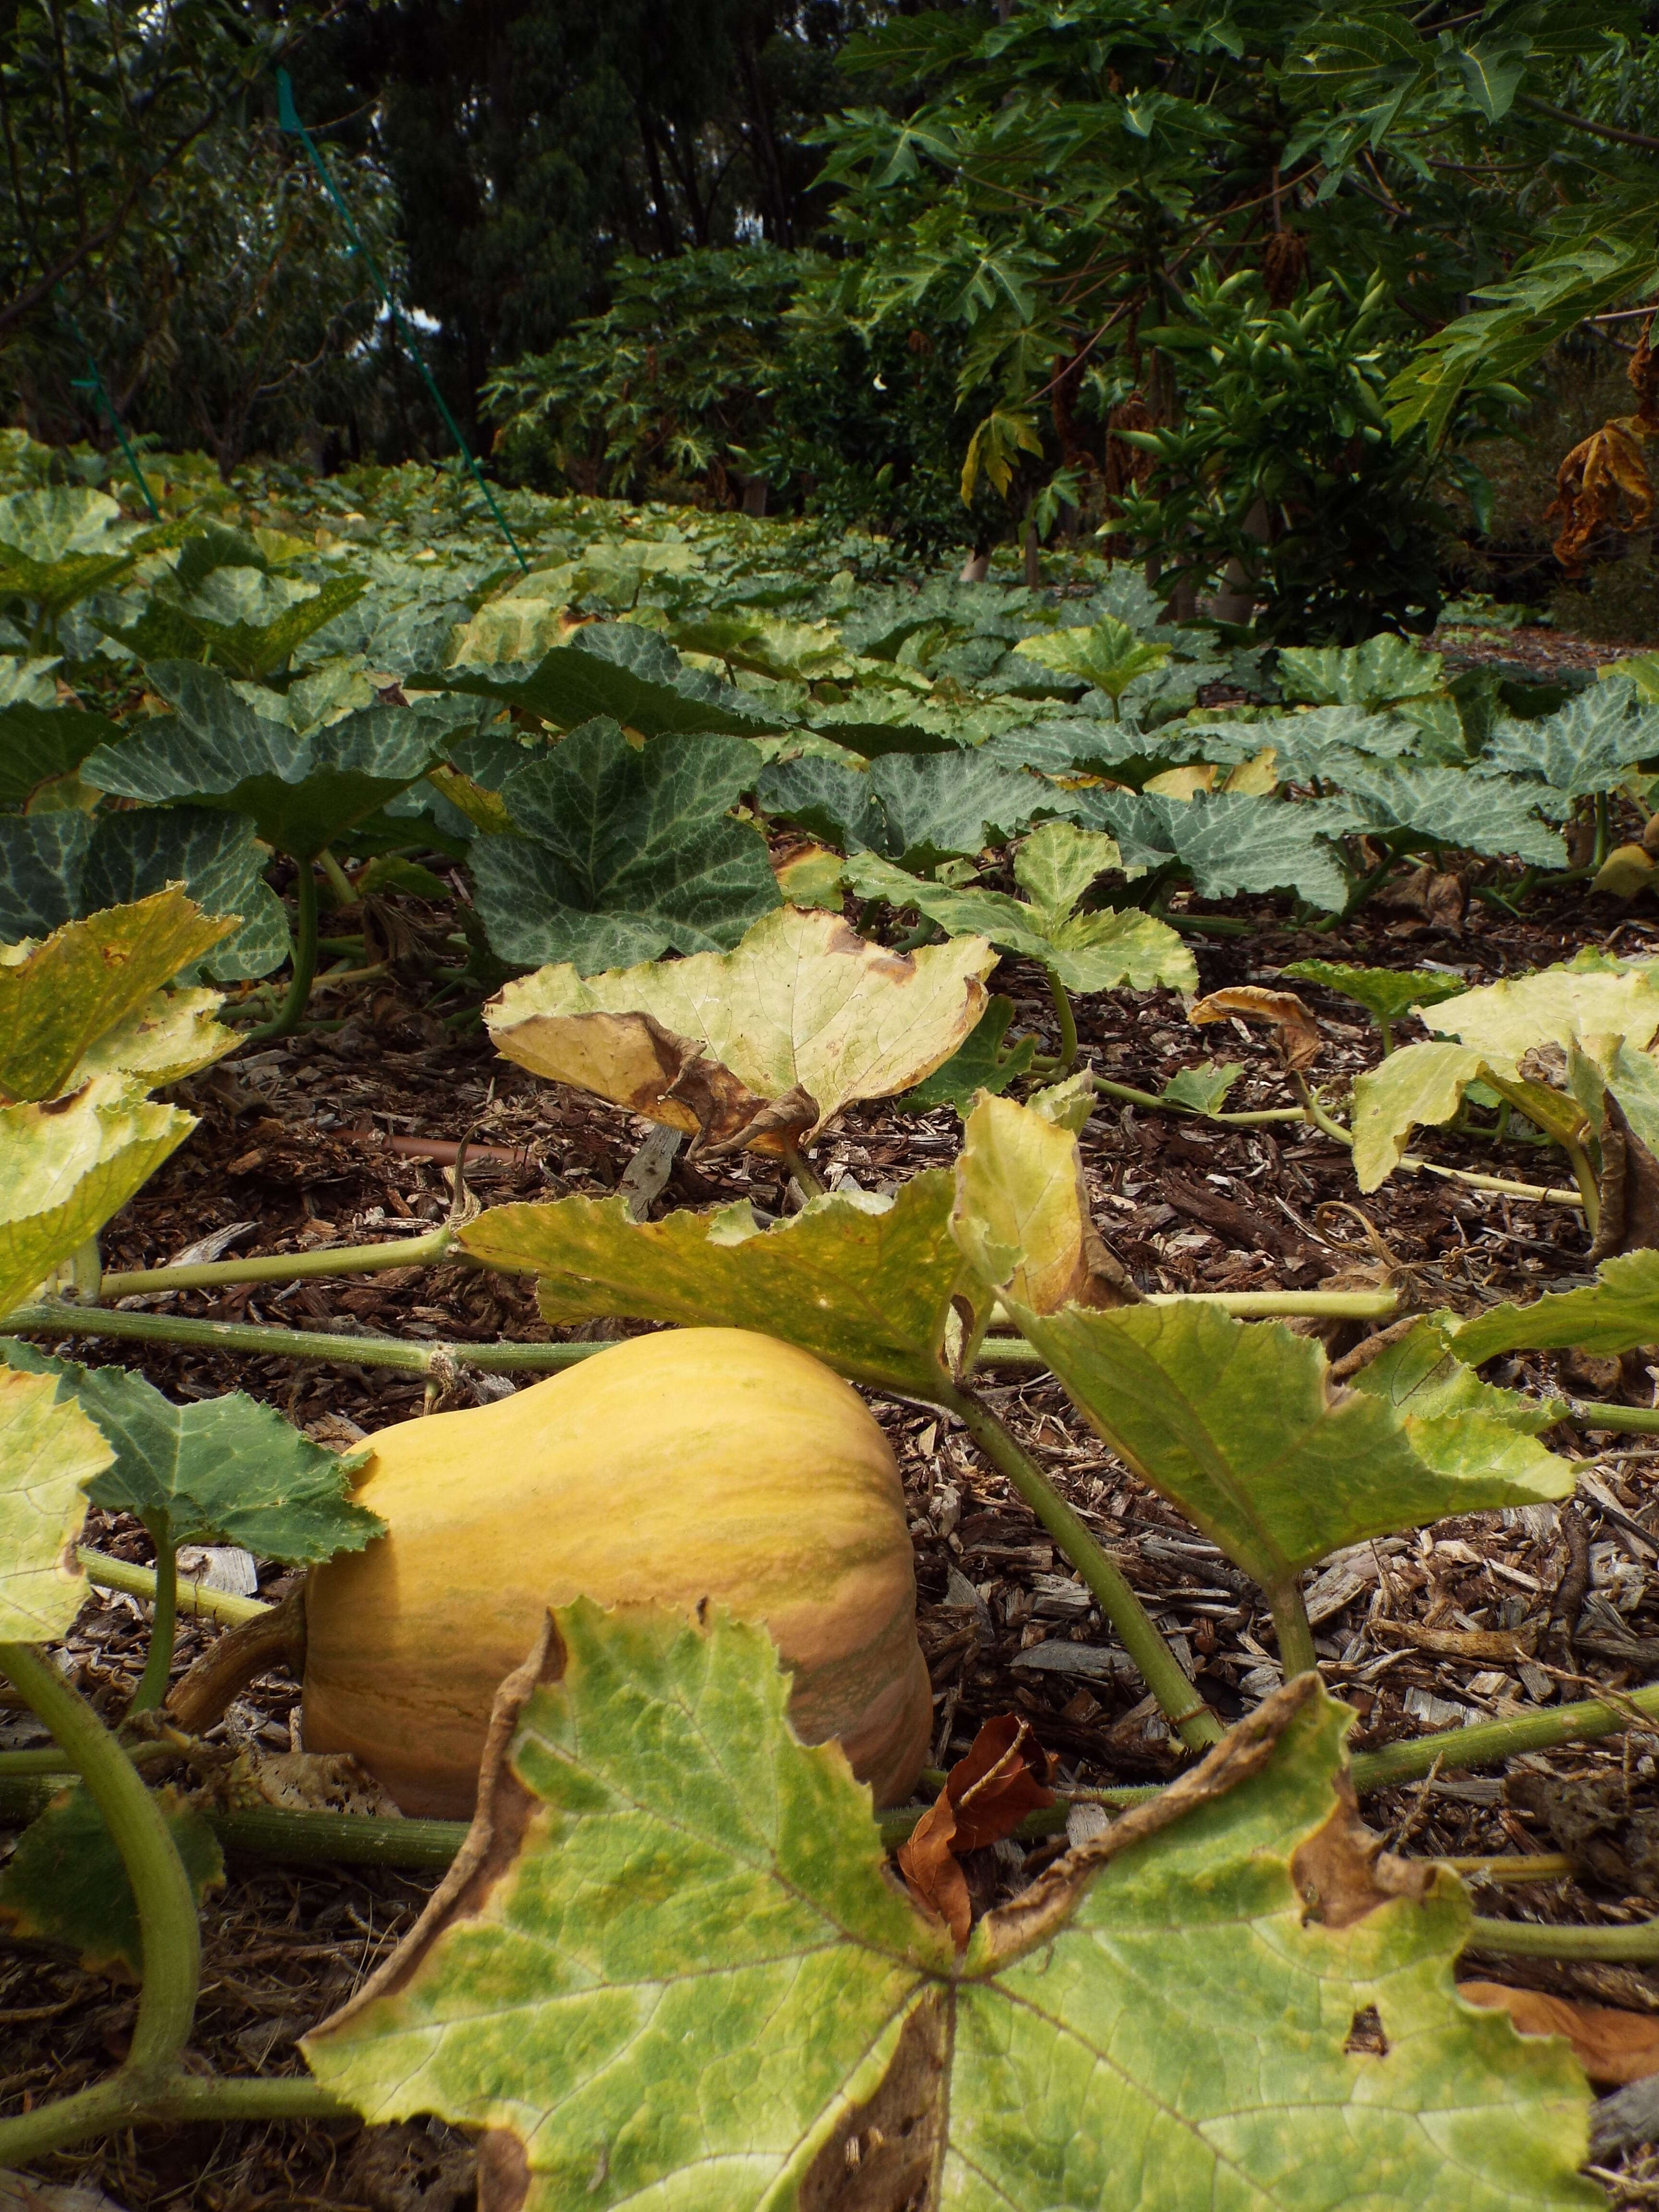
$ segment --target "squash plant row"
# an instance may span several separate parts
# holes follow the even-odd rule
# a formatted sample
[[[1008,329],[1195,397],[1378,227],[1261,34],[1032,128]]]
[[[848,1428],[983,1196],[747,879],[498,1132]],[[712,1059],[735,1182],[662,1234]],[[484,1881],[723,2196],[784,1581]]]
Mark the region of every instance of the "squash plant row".
[[[1318,1686],[1301,1586],[1334,1550],[1460,1513],[1568,1497],[1575,1468],[1545,1440],[1563,1418],[1616,1419],[1483,1382],[1483,1363],[1531,1345],[1622,1349],[1659,1339],[1659,1266],[1630,1203],[1650,1150],[1659,990],[1644,963],[1597,957],[1478,991],[1327,969],[1383,1023],[1420,1008],[1436,1038],[1394,1048],[1345,1104],[1316,1075],[1317,1027],[1291,990],[1216,995],[1271,1030],[1293,1115],[1351,1140],[1361,1188],[1410,1166],[1412,1133],[1484,1113],[1555,1148],[1603,1249],[1594,1285],[1475,1315],[1408,1311],[1401,1285],[1322,1297],[1401,1327],[1339,1388],[1320,1349],[1247,1298],[1146,1297],[1111,1260],[1089,1220],[1077,1136],[1109,1082],[1074,1066],[1073,993],[1194,985],[1191,897],[1277,888],[1335,913],[1458,823],[1488,824],[1499,897],[1569,860],[1556,828],[1578,802],[1644,795],[1658,724],[1637,670],[1560,703],[1454,692],[1412,647],[1256,660],[1152,627],[1121,574],[1078,574],[1072,597],[897,582],[842,566],[803,585],[760,527],[544,511],[550,558],[505,588],[465,542],[414,545],[422,485],[401,472],[366,533],[186,510],[145,537],[92,491],[45,483],[12,495],[0,526],[16,641],[1,720],[7,947],[0,970],[0,1664],[57,1747],[0,1762],[56,1790],[0,1882],[9,1923],[143,1974],[132,2047],[109,2081],[0,2123],[0,2165],[146,2118],[435,2114],[483,2130],[489,2203],[1187,2205],[1199,2200],[1583,2204],[1584,2088],[1569,2057],[1462,2002],[1451,1967],[1478,1930],[1452,1875],[1380,1855],[1352,1794],[1401,1763],[1349,1764],[1346,1711]],[[800,1211],[769,1225],[745,1205],[637,1221],[621,1199],[458,1209],[422,1247],[532,1278],[550,1323],[612,1316],[667,1326],[623,1344],[501,1347],[556,1371],[500,1404],[406,1424],[343,1460],[242,1395],[178,1407],[135,1375],[36,1351],[79,1337],[299,1340],[102,1305],[143,1279],[103,1275],[96,1236],[193,1126],[157,1093],[305,1009],[331,868],[421,869],[464,867],[471,909],[451,988],[508,1059],[682,1133],[696,1154],[770,1153],[798,1180]],[[1093,1827],[964,1944],[888,1883],[873,1805],[915,1787],[927,1733],[908,1537],[890,1454],[848,1384],[940,1408],[1008,1480],[1073,1564],[1195,1763],[1173,1787]],[[233,2081],[185,2067],[216,1826],[186,1789],[201,1729],[280,1650],[305,1680],[307,1743],[355,1754],[407,1819],[477,1809],[432,1910],[373,1984],[306,2041],[307,2075]],[[1227,1735],[1108,1553],[974,1388],[983,1364],[1040,1360],[1098,1436],[1265,1592],[1285,1685]],[[153,1644],[132,1713],[112,1733],[51,1662],[84,1593],[78,1538],[88,1501],[140,1516],[156,1545]],[[957,1103],[962,1152],[884,1200],[814,1189],[810,1146],[860,1098]],[[233,1631],[170,1692],[178,1545],[209,1538],[312,1568],[305,1600]],[[1405,1749],[1426,1766],[1620,1728],[1627,1711],[1563,1708]],[[1040,1056],[988,988],[1005,952],[1037,961],[1051,981],[1059,1048]],[[759,1526],[658,1584],[653,1513]],[[615,1468],[622,1403],[673,1409],[661,1456]],[[1236,1069],[1212,1066],[1151,1103],[1224,1119]],[[548,1531],[503,1603],[498,1517]],[[588,1549],[513,1484],[592,1500]],[[354,1337],[349,1357],[429,1362],[430,1348]],[[394,1264],[374,1246],[313,1255],[331,1273]],[[171,1277],[233,1281],[272,1262],[223,1261]],[[293,864],[293,938],[267,871]],[[1246,705],[1194,708],[1222,671]]]

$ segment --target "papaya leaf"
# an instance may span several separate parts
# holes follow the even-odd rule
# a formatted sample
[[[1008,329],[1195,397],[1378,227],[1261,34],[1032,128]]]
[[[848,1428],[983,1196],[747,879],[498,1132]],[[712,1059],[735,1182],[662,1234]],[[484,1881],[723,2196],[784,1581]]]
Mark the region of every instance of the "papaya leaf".
[[[1457,2203],[1459,2212],[1563,2212],[1601,2201],[1574,2170],[1583,2154],[1588,2093],[1570,2052],[1458,1999],[1452,1969],[1470,1921],[1467,1894],[1452,1876],[1384,1858],[1352,1812],[1340,1761],[1347,1714],[1309,1679],[1280,1690],[1190,1774],[1075,1850],[974,1930],[965,1953],[884,1880],[878,1835],[838,1747],[802,1748],[785,1721],[787,1687],[764,1632],[716,1617],[706,1628],[642,1613],[604,1615],[585,1602],[564,1610],[499,1700],[477,1826],[423,1922],[356,1999],[301,2045],[314,2075],[374,2124],[426,2112],[487,2130],[484,2154],[525,2212],[662,2203],[688,2212],[750,2212],[823,2203],[927,2204],[945,2212],[1108,2205],[1129,2212],[1227,2203],[1316,2212],[1344,2203]],[[1354,2047],[1359,2021],[1379,2023],[1386,2060]]]
[[[91,1501],[109,1511],[132,1513],[175,1543],[222,1543],[292,1564],[313,1564],[363,1546],[386,1530],[380,1516],[350,1501],[353,1461],[312,1443],[270,1407],[237,1393],[176,1406],[140,1376],[121,1367],[88,1369],[40,1353],[16,1340],[0,1340],[0,1357],[9,1368],[56,1375],[62,1400],[77,1402],[113,1447],[114,1461],[88,1488]]]
[[[120,1973],[136,1983],[143,1973],[142,1939],[137,1905],[124,1861],[96,1804],[79,1784],[60,1792],[21,1834],[0,1877],[0,1923],[14,1940],[61,1945],[78,1953],[82,1966],[91,1973]],[[205,1819],[170,1785],[157,1792],[160,1808],[198,1905],[224,1880],[222,1853]]]
[[[727,950],[781,898],[763,836],[728,812],[754,781],[758,756],[747,742],[721,736],[663,736],[632,747],[614,720],[595,720],[575,730],[550,753],[516,769],[504,781],[501,796],[519,835],[480,837],[471,853],[476,903],[496,954],[517,966],[566,962],[585,975],[653,957],[669,949],[692,954]]]
[[[1413,1010],[1430,1007],[1464,993],[1466,987],[1460,980],[1428,971],[1400,971],[1314,960],[1303,960],[1289,964],[1279,972],[1282,976],[1318,984],[1361,1006],[1380,1024],[1392,1025]]]
[[[844,1192],[812,1199],[801,1212],[772,1227],[762,1227],[746,1200],[700,1214],[678,1210],[658,1223],[635,1222],[622,1199],[492,1206],[459,1232],[465,1249],[488,1266],[538,1275],[539,1309],[549,1322],[565,1324],[600,1316],[748,1329],[782,1338],[870,1387],[927,1395],[940,1383],[939,1355],[963,1265],[949,1231],[952,1191],[949,1175],[936,1170],[913,1177],[890,1202]]]
[[[769,728],[764,708],[750,696],[706,674],[686,669],[672,647],[648,629],[626,623],[585,624],[567,644],[555,646],[529,671],[507,663],[490,666],[462,665],[410,678],[411,684],[481,696],[524,710],[569,731],[594,718],[606,718],[648,737],[665,733],[749,735]]]
[[[762,917],[733,951],[632,967],[582,979],[570,964],[550,966],[507,985],[485,1012],[496,1048],[536,1073],[584,1089],[695,1137],[696,1147],[715,1153],[750,1145],[777,1153],[805,1141],[852,1100],[894,1096],[945,1063],[975,1026],[988,1002],[982,980],[997,957],[983,939],[968,937],[902,956],[860,939],[839,916],[784,908]]]
[[[134,1023],[150,1024],[141,1048],[136,1031],[131,1035],[136,1068],[153,1057],[159,1023],[180,1047],[188,1033],[192,1042],[171,1074],[149,1076],[150,1084],[174,1079],[234,1048],[234,1033],[200,1021],[204,997],[191,995],[190,1023],[169,1022],[167,1000],[156,999],[160,987],[230,933],[226,920],[209,920],[179,890],[168,889],[131,905],[110,908],[86,921],[65,924],[36,947],[0,947],[0,1098],[13,1101],[55,1099],[69,1088],[93,1047],[105,1042],[104,1068]]]
[[[1200,1301],[1091,1310],[1075,1301],[1079,1256],[1088,1234],[1076,1145],[1062,1158],[1054,1128],[1006,1100],[985,1099],[969,1119],[958,1169],[955,1234],[978,1279],[1001,1297],[1021,1331],[1040,1352],[1079,1408],[1119,1458],[1184,1512],[1240,1566],[1270,1589],[1345,1545],[1459,1513],[1570,1496],[1573,1469],[1485,1411],[1403,1414],[1384,1398],[1331,1385],[1322,1347],[1276,1323],[1246,1324]]]
[[[0,1316],[12,1310],[118,1210],[197,1126],[192,1115],[142,1100],[126,1078],[98,1077],[68,1104],[0,1106]]]
[[[112,1451],[99,1429],[73,1403],[63,1402],[53,1378],[0,1370],[0,1643],[52,1641],[65,1633],[82,1602],[86,1583],[75,1550],[87,1510],[86,1485],[112,1463]]]
[[[148,668],[149,684],[177,709],[172,717],[152,720],[118,747],[100,748],[82,763],[82,774],[102,790],[155,805],[185,799],[251,817],[262,839],[301,861],[313,860],[325,846],[406,787],[441,757],[459,719],[453,702],[367,708],[301,732],[279,718],[280,700],[273,693],[271,714],[260,713],[240,689],[217,672],[188,661],[167,661]]]
[[[1450,1332],[1449,1346],[1460,1360],[1475,1367],[1500,1354],[1517,1350],[1577,1348],[1604,1358],[1659,1341],[1659,1251],[1642,1249],[1609,1258],[1601,1264],[1595,1285],[1548,1294],[1525,1304],[1501,1304],[1463,1322]]]
[[[1037,1039],[1026,1036],[1005,1050],[1003,1042],[1016,1012],[1013,1000],[1000,995],[990,998],[977,1024],[958,1049],[931,1075],[898,1101],[904,1109],[921,1114],[948,1103],[963,1118],[981,1090],[1000,1096],[1017,1079],[1028,1073],[1037,1049]]]

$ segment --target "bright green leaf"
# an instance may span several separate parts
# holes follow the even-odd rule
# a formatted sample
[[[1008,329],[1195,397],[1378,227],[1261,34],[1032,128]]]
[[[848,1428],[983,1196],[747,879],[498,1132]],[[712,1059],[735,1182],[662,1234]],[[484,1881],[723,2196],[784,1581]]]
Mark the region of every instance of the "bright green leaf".
[[[1036,1054],[1037,1039],[1024,1036],[1005,1051],[1002,1042],[1016,1012],[1013,1000],[1000,995],[990,998],[978,1024],[955,1054],[898,1103],[905,1109],[920,1115],[948,1104],[964,1118],[981,1089],[999,1095],[1028,1071]]]
[[[1363,1006],[1379,1024],[1393,1024],[1414,1008],[1430,1007],[1463,993],[1467,986],[1459,979],[1426,971],[1401,971],[1304,959],[1290,964],[1279,971],[1282,976],[1319,984]]]
[[[1599,1357],[1611,1356],[1659,1341],[1659,1252],[1643,1249],[1603,1261],[1595,1286],[1548,1294],[1525,1304],[1501,1304],[1463,1322],[1450,1334],[1450,1346],[1458,1358],[1475,1367],[1500,1354],[1518,1350],[1578,1348]]]

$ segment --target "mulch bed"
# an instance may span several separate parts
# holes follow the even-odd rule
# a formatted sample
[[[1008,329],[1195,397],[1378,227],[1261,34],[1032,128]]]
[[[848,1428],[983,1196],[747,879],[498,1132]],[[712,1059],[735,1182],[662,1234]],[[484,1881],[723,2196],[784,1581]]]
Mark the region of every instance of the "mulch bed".
[[[424,1011],[420,984],[395,976],[354,996],[345,1026],[254,1052],[179,1087],[202,1126],[105,1237],[106,1267],[149,1267],[238,1222],[242,1255],[388,1237],[443,1218],[452,1197],[442,1162],[411,1156],[407,1139],[477,1138],[493,1151],[470,1161],[466,1180],[483,1203],[613,1190],[651,1125],[536,1080]],[[1358,1550],[1326,1571],[1311,1607],[1326,1680],[1356,1708],[1358,1747],[1652,1677],[1652,1664],[1613,1655],[1619,1638],[1659,1638],[1659,1443],[1565,1435],[1560,1447],[1594,1462],[1606,1498],[1470,1516]],[[1146,1289],[1298,1287],[1387,1263],[1412,1268],[1431,1300],[1467,1309],[1483,1295],[1526,1297],[1584,1273],[1587,1237],[1578,1213],[1403,1175],[1362,1201],[1342,1148],[1296,1125],[1237,1131],[1103,1103],[1082,1140],[1094,1219]],[[886,1401],[876,1407],[903,1466],[917,1552],[922,1636],[936,1692],[934,1759],[948,1764],[991,1714],[1024,1712],[1066,1785],[1160,1780],[1178,1766],[1167,1730],[1127,1667],[1017,1664],[1039,1644],[1099,1656],[1108,1642],[1089,1595],[1024,1507],[947,1417]],[[1583,1867],[1577,1881],[1478,1891],[1481,1912],[1595,1923],[1647,1917],[1659,1889],[1656,1731],[1511,1762],[1507,1778],[1452,1774],[1368,1799],[1367,1816],[1395,1848],[1427,1855],[1571,1850]],[[224,2072],[298,2070],[295,2039],[345,1997],[409,1925],[431,1885],[423,1876],[238,1863],[204,1915],[207,1958],[196,2047]],[[176,2204],[222,2212],[317,2205],[447,2212],[473,2201],[469,2149],[452,2130],[235,2125],[143,2130],[46,2160],[42,2172],[137,2212]],[[1224,1717],[1247,1711],[1278,1679],[1270,1620],[1245,1578],[1100,1446],[1049,1379],[1002,1379],[984,1392],[1122,1566]],[[1443,896],[1414,914],[1373,905],[1339,931],[1297,933],[1274,908],[1241,902],[1249,938],[1194,940],[1204,988],[1261,981],[1298,957],[1457,969],[1473,983],[1527,971],[1590,943],[1659,949],[1659,926],[1608,900],[1539,902],[1526,921]],[[176,1313],[443,1339],[547,1339],[528,1284],[448,1266],[173,1298]],[[81,2086],[119,2058],[134,2016],[132,1991],[38,1949],[0,1953],[3,2109]],[[121,1359],[176,1397],[246,1389],[335,1446],[420,1413],[425,1385],[405,1375],[163,1347],[77,1346],[77,1357]],[[1245,1062],[1230,1109],[1290,1103],[1261,1035],[1193,1030],[1172,995],[1086,1000],[1078,1007],[1083,1048],[1100,1074],[1154,1092],[1179,1068],[1218,1056]],[[878,1105],[852,1112],[816,1153],[819,1175],[880,1190],[950,1160],[960,1139],[954,1114],[900,1118]],[[143,1617],[131,1599],[91,1597],[71,1644],[77,1681],[112,1714],[134,1686],[143,1652]],[[1659,1972],[1469,1958],[1470,1972],[1659,2013]],[[772,1212],[785,1205],[774,1170],[754,1157],[698,1171],[678,1160],[655,1212],[746,1196]],[[220,1726],[225,1738],[289,1748],[299,1689],[281,1674],[257,1683]],[[1557,1364],[1518,1361],[1514,1376],[1651,1404],[1654,1377],[1639,1359]],[[1373,1063],[1376,1040],[1352,1006],[1305,987],[1328,1039],[1322,1079]],[[1530,1182],[1560,1180],[1546,1152],[1436,1136],[1434,1156]],[[1037,972],[1008,962],[998,976],[1026,1030],[1051,1035],[1049,1000]],[[133,1560],[152,1555],[139,1525],[95,1520],[89,1540]],[[975,1875],[981,1898],[1020,1881],[1006,1846]],[[1492,1658],[1494,1632],[1538,1631],[1534,1659]],[[401,901],[413,937],[447,926],[447,916]],[[1638,2152],[1626,2168],[1636,2203],[1656,2161]],[[31,1741],[27,1720],[0,1711],[0,1740]],[[1337,1357],[1364,1333],[1354,1325],[1324,1332]],[[183,1625],[180,1668],[211,1632]]]

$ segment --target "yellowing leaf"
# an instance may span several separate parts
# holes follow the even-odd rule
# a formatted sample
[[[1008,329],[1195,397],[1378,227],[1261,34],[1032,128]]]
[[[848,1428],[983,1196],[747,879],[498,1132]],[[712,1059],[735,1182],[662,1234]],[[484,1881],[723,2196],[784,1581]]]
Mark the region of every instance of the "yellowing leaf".
[[[64,1107],[25,1103],[0,1109],[0,1316],[14,1308],[119,1209],[196,1126],[193,1116],[143,1099],[123,1080],[103,1076]]]
[[[216,990],[191,989],[157,994],[142,1008],[101,1036],[82,1055],[75,1072],[77,1081],[100,1075],[121,1075],[143,1089],[160,1088],[196,1073],[237,1048],[243,1038],[216,1018],[224,1000]]]
[[[1196,792],[1214,790],[1217,787],[1219,771],[1214,763],[1197,763],[1165,770],[1148,778],[1141,787],[1144,791],[1164,795],[1182,802],[1189,801]]]
[[[1481,1407],[1413,1419],[1392,1401],[1332,1385],[1322,1347],[1275,1323],[1241,1323],[1201,1299],[1091,1310],[1078,1292],[1086,1229],[1075,1139],[1030,1111],[1002,1100],[983,1100],[968,1121],[953,1229],[971,1267],[1005,1304],[1085,1417],[1120,1459],[1177,1506],[1266,1589],[1284,1588],[1301,1569],[1360,1539],[1466,1511],[1570,1495],[1573,1470]]]
[[[131,905],[112,908],[58,929],[38,945],[0,951],[0,1097],[15,1101],[52,1099],[68,1088],[84,1055],[112,1030],[145,1012],[158,989],[235,928],[229,918],[209,919],[179,891],[170,888]]]
[[[1589,889],[1628,901],[1654,884],[1656,864],[1652,857],[1640,843],[1622,843],[1613,849],[1592,880]]]
[[[1576,1136],[1587,1119],[1577,1102],[1548,1086],[1522,1077],[1512,1060],[1459,1043],[1437,1039],[1395,1051],[1376,1067],[1355,1079],[1352,1121],[1354,1168],[1361,1192],[1376,1189],[1400,1164],[1412,1130],[1417,1126],[1436,1126],[1452,1119],[1471,1083],[1486,1081],[1551,1135]]]
[[[496,1048],[521,1065],[695,1134],[700,1149],[722,1152],[747,1145],[778,1152],[807,1139],[851,1100],[896,1094],[939,1066],[974,1029],[988,1002],[983,983],[997,957],[982,939],[967,938],[903,956],[860,940],[839,917],[784,908],[761,919],[732,952],[649,963],[583,978],[564,963],[509,983],[486,1011]]]
[[[786,1725],[786,1685],[764,1633],[718,1618],[705,1627],[578,1605],[556,1613],[545,1642],[504,1687],[472,1836],[421,1924],[351,2004],[305,2039],[313,2074],[373,2124],[422,2113],[496,2131],[488,2154],[514,2212],[796,2212],[840,2206],[847,2212],[1372,2212],[1413,2204],[1458,2212],[1592,2212],[1601,2194],[1581,2179],[1588,2094],[1571,2055],[1459,2000],[1451,1970],[1469,1925],[1468,1898],[1452,1875],[1387,1858],[1338,1796],[1346,1712],[1307,1679],[1279,1691],[1193,1771],[1078,1848],[974,1929],[965,1953],[884,1879],[878,1832],[838,1750],[802,1748]]]
[[[1659,992],[1645,972],[1595,970],[1559,966],[1475,989],[1442,1002],[1423,1016],[1433,1030],[1485,1052],[1517,1060],[1532,1048],[1548,1042],[1564,1046],[1589,1037],[1622,1036],[1633,1048],[1646,1048],[1659,1030]]]
[[[75,1550],[88,1504],[84,1486],[111,1464],[115,1455],[94,1424],[73,1403],[59,1404],[55,1378],[0,1370],[0,1643],[50,1641],[64,1635],[79,1609],[86,1587]]]
[[[815,1198],[798,1216],[763,1229],[745,1201],[704,1213],[677,1211],[658,1223],[635,1222],[622,1199],[491,1206],[459,1232],[465,1249],[488,1266],[537,1275],[541,1313],[556,1324],[610,1316],[746,1328],[783,1338],[862,1383],[927,1397],[940,1385],[939,1354],[953,1298],[964,1271],[949,1229],[953,1187],[948,1174],[936,1170],[913,1177],[890,1203],[859,1194]]]

